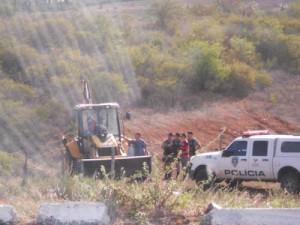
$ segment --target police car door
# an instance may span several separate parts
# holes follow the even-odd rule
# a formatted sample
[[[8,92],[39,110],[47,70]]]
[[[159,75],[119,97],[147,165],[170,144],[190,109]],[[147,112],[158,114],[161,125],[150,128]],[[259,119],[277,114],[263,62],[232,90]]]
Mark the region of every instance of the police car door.
[[[272,167],[272,152],[273,140],[266,140],[260,139],[262,140],[251,140],[250,145],[251,153],[249,157],[249,161],[248,174],[251,178],[252,179],[259,179],[263,180],[267,179],[271,179],[273,178]]]
[[[224,150],[220,161],[219,168],[219,177],[217,174],[217,177],[224,178],[241,178],[245,179],[245,171],[246,171],[248,167],[247,152],[247,140],[236,140],[230,144],[226,150]]]

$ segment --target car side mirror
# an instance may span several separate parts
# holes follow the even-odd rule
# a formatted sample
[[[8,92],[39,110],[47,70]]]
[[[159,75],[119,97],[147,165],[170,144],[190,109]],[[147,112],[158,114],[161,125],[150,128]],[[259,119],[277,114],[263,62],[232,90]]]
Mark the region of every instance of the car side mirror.
[[[224,150],[222,154],[222,157],[229,157],[233,155],[233,152],[232,151]]]

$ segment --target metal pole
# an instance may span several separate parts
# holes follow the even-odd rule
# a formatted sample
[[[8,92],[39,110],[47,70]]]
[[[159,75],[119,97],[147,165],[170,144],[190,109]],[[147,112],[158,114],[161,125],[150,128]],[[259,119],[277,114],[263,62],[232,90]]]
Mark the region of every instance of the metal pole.
[[[115,156],[114,158],[115,154],[115,149],[113,146],[111,149],[111,178],[114,179],[115,175]]]

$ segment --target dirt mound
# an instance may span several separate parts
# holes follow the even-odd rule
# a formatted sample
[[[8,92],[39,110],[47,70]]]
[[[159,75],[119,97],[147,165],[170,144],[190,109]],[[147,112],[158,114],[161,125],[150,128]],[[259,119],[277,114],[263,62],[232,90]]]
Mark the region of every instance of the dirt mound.
[[[182,132],[193,131],[196,137],[203,145],[202,151],[210,151],[220,147],[223,148],[236,137],[241,135],[242,132],[247,130],[268,129],[271,133],[284,134],[292,134],[300,131],[300,127],[263,111],[259,111],[251,106],[251,102],[246,100],[240,101],[227,100],[201,106],[198,110],[187,112],[156,113],[149,109],[135,109],[131,110],[133,119],[124,121],[125,129],[125,134],[132,138],[135,132],[142,132],[142,137],[148,143],[149,149],[152,153],[161,156],[162,151],[160,147],[161,143],[166,137],[168,132]],[[220,146],[220,135],[223,134],[223,141]]]

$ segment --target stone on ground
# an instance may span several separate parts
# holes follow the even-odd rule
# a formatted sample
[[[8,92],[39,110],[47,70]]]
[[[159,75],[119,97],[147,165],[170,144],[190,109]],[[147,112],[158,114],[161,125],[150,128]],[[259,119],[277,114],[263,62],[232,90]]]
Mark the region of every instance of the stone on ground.
[[[75,225],[103,225],[110,224],[110,217],[108,213],[108,207],[103,203],[82,203],[76,202],[74,203],[65,203],[45,204],[41,205],[38,211],[38,224],[41,225],[49,225],[47,224],[56,225],[70,224]]]
[[[15,211],[13,207],[9,205],[0,205],[0,224],[13,224],[16,217],[16,215]]]
[[[247,209],[214,209],[210,212],[202,217],[200,223],[202,225],[254,225],[252,224],[259,225],[300,225],[300,209],[272,209],[258,208],[252,209]]]

